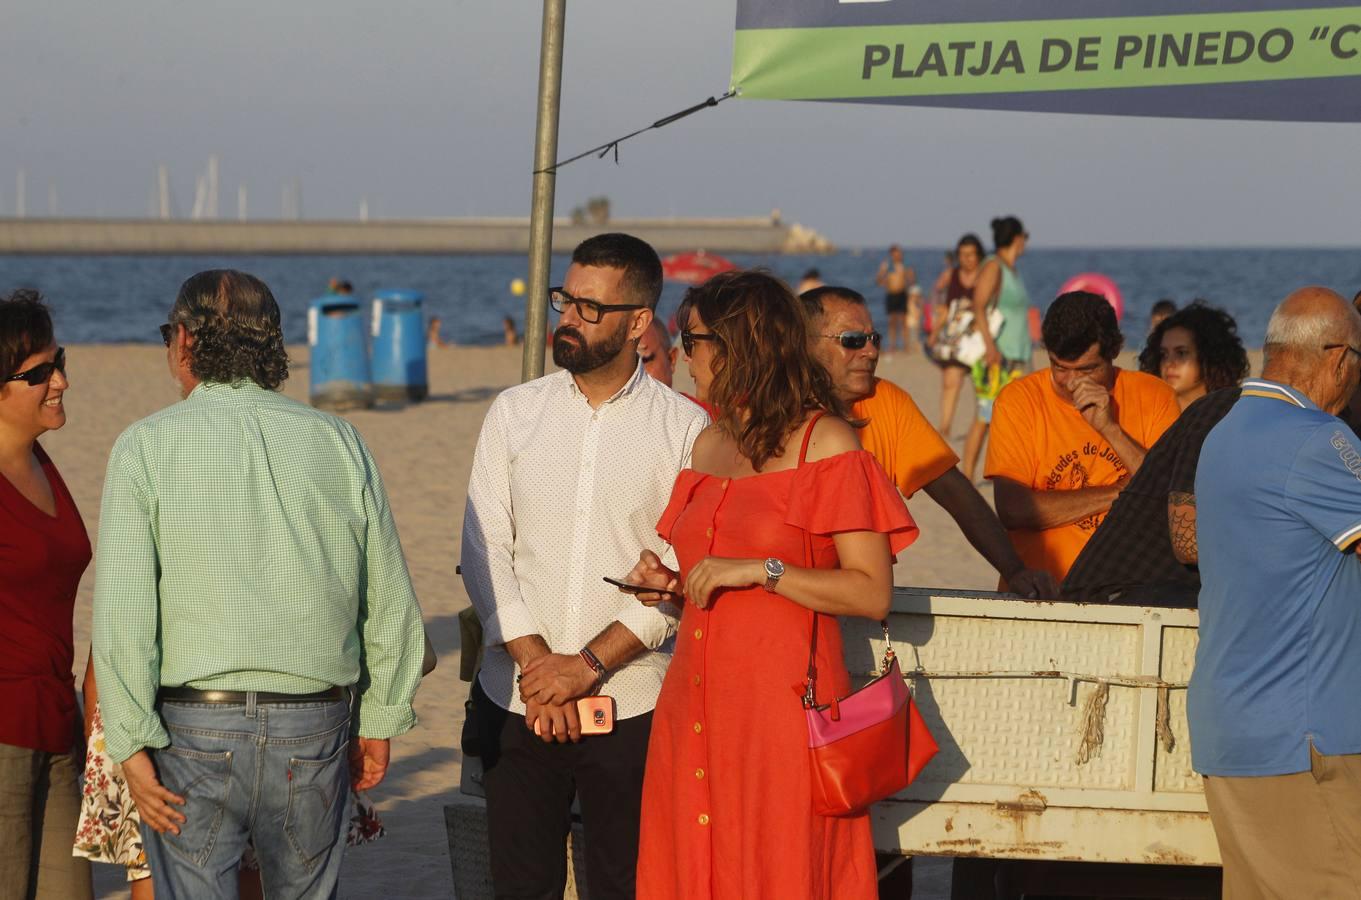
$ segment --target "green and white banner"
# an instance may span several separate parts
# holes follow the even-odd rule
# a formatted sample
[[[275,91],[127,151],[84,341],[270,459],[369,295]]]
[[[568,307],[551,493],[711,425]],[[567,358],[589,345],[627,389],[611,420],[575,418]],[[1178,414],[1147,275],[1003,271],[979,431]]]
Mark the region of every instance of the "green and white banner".
[[[744,98],[855,101],[1136,115],[1361,122],[1361,4],[1317,2],[1292,6],[1276,0],[1211,0],[1190,6],[1151,0],[873,0],[739,0],[732,83]]]

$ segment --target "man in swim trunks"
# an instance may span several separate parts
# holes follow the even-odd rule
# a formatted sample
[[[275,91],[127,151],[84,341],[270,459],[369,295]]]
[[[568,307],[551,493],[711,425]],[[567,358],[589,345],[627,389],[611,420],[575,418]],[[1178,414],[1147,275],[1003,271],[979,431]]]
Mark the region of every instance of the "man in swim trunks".
[[[907,344],[906,324],[909,288],[916,285],[915,271],[905,265],[901,246],[894,244],[889,247],[889,258],[880,264],[876,277],[876,283],[886,291],[885,304],[888,321],[888,353],[897,348],[906,350]]]

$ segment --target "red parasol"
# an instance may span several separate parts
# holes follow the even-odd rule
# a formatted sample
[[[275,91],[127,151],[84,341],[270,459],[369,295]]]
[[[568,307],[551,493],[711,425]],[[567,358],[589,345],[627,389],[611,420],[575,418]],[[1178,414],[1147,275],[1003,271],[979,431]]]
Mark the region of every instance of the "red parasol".
[[[699,250],[671,255],[662,260],[664,279],[694,285],[702,284],[714,275],[739,268],[725,257]]]

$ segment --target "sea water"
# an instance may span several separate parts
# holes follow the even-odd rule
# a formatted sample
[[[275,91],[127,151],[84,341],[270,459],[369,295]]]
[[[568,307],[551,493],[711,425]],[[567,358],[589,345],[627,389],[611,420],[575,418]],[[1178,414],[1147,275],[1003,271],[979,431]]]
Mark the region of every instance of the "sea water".
[[[269,284],[283,311],[285,336],[291,342],[305,342],[307,304],[323,294],[331,278],[348,279],[365,303],[378,289],[403,288],[424,292],[426,315],[441,317],[443,338],[458,344],[493,344],[502,341],[502,319],[509,314],[522,331],[526,298],[511,293],[511,282],[527,276],[527,258],[518,255],[380,256],[69,256],[0,256],[0,294],[21,286],[40,289],[54,310],[59,340],[65,343],[155,342],[181,281],[203,269],[229,267],[253,273]],[[1143,343],[1150,305],[1166,296],[1181,305],[1200,297],[1229,311],[1237,319],[1245,344],[1260,347],[1272,307],[1294,288],[1315,283],[1332,287],[1349,298],[1361,288],[1361,251],[1348,249],[1051,249],[1040,247],[1028,251],[1017,266],[1036,306],[1043,310],[1066,278],[1081,272],[1100,272],[1112,278],[1122,290],[1126,308],[1122,325],[1131,348]],[[818,268],[825,283],[848,286],[868,296],[879,329],[885,328],[882,291],[874,285],[875,270],[886,255],[882,249],[839,252],[828,256],[730,256],[738,266],[764,268],[794,284],[808,268]],[[907,248],[906,258],[927,294],[943,266],[942,249]],[[686,286],[667,283],[659,310],[669,320]],[[570,262],[565,254],[553,257],[552,284],[560,283]]]

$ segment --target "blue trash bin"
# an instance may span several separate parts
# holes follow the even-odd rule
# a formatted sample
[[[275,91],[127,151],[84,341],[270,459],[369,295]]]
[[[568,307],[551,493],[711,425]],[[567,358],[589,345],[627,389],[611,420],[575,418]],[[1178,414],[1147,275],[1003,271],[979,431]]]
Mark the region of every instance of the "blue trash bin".
[[[377,400],[387,402],[419,401],[428,396],[426,331],[422,308],[423,294],[407,290],[385,290],[377,293],[373,302],[372,317],[373,348],[372,353],[372,368],[374,395]]]
[[[310,351],[310,376],[309,399],[314,407],[337,411],[371,407],[374,402],[370,381],[370,369],[362,310],[356,298],[342,295],[329,295],[312,301],[308,310],[308,340]]]

